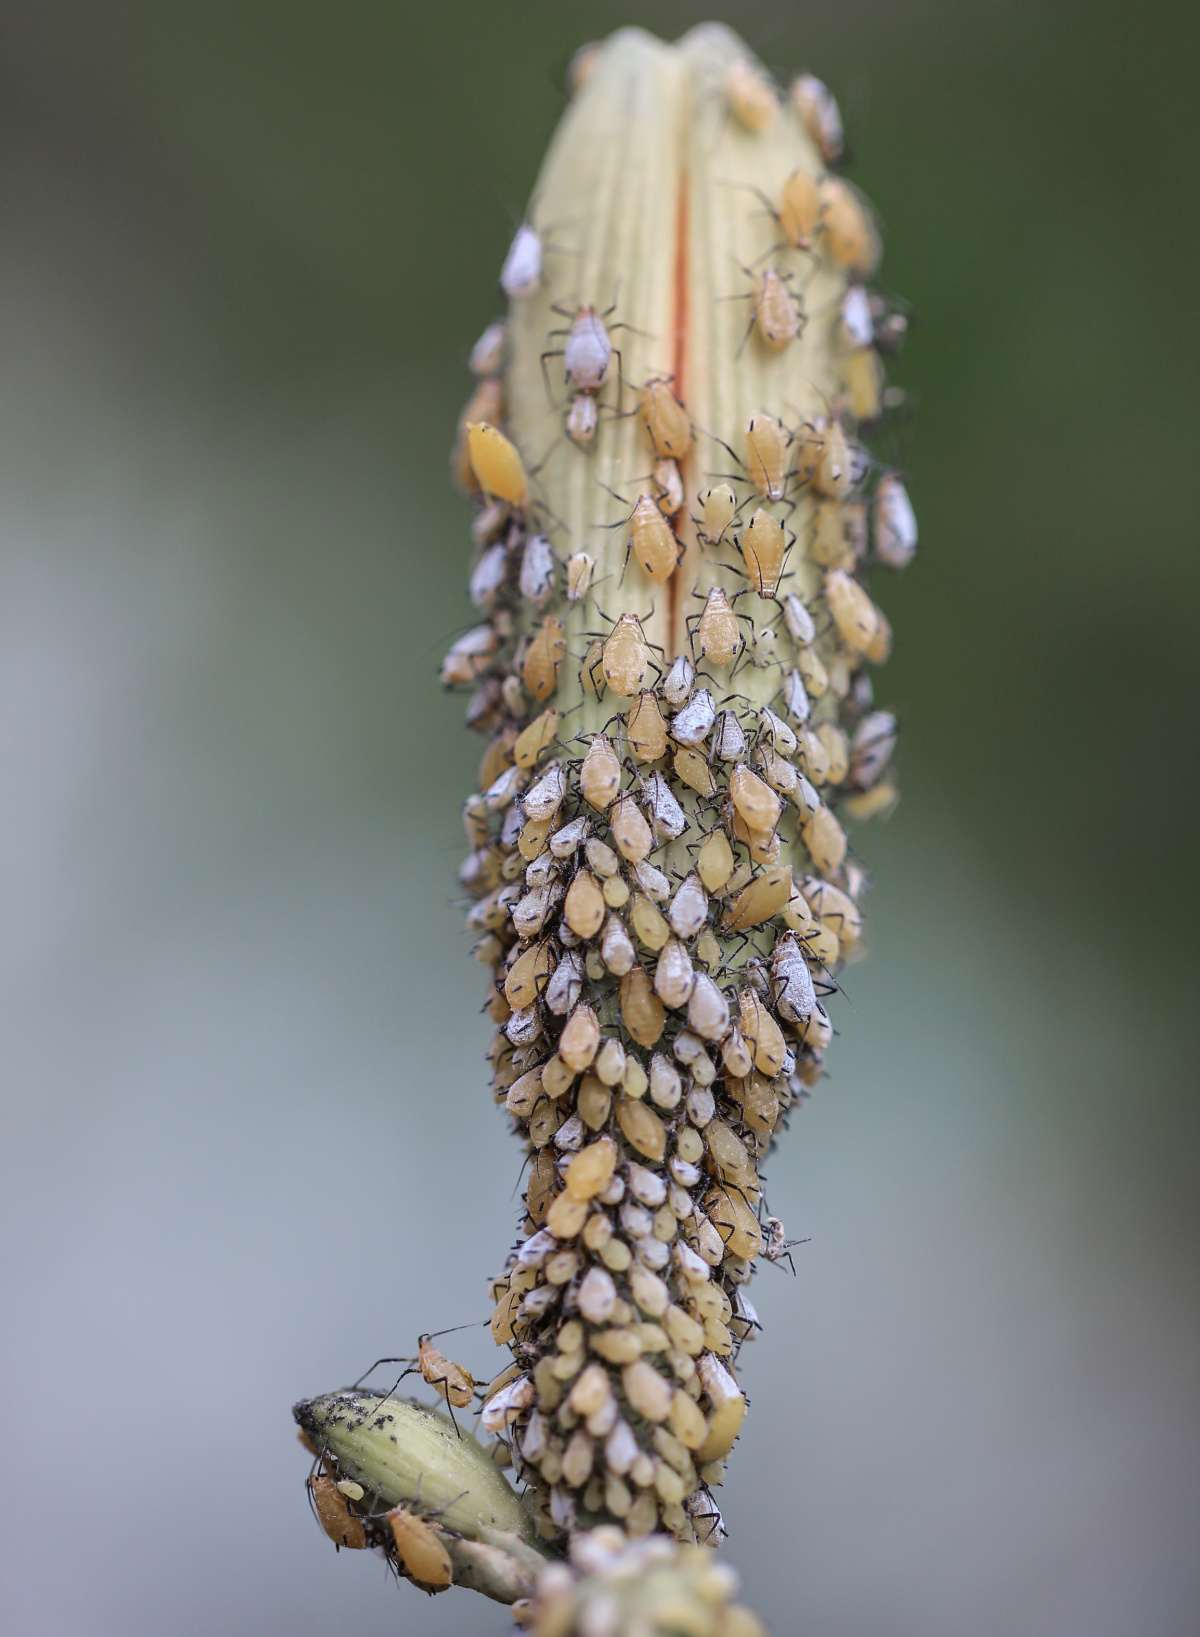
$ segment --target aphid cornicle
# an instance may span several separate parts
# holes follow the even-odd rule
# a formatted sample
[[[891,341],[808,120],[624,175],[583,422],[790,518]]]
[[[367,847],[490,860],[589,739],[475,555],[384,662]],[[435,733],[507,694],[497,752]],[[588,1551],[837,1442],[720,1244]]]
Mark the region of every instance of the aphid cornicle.
[[[541,283],[543,252],[541,237],[527,221],[518,228],[504,261],[500,276],[500,286],[510,299],[519,300],[534,294]]]

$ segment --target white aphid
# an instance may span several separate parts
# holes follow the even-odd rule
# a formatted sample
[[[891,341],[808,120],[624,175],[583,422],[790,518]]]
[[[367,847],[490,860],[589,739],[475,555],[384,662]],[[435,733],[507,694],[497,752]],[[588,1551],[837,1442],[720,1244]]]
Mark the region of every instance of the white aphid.
[[[918,532],[915,514],[903,481],[896,474],[887,474],[880,481],[876,492],[874,509],[875,551],[877,559],[891,568],[904,568],[912,559],[917,548]]]
[[[538,289],[541,279],[543,252],[540,236],[530,224],[524,222],[517,230],[502,267],[500,278],[500,286],[508,297],[515,300],[530,296]]]

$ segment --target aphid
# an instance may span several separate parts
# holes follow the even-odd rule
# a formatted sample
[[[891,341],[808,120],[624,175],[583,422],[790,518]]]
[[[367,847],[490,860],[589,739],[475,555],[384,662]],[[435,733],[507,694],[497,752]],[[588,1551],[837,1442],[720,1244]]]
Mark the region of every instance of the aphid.
[[[695,632],[700,656],[719,668],[729,665],[738,651],[740,641],[736,616],[723,589],[714,585],[708,592],[704,608],[698,617]]]
[[[607,811],[619,793],[621,777],[620,761],[604,734],[597,734],[593,738],[580,770],[580,787],[585,799],[597,811]]]
[[[862,789],[868,789],[877,782],[888,765],[895,748],[898,730],[895,716],[886,711],[877,711],[866,715],[858,725],[851,741],[850,772],[851,783]]]
[[[835,165],[842,156],[844,148],[844,132],[842,118],[836,98],[826,85],[814,75],[807,73],[797,77],[791,88],[791,100],[807,133],[818,149],[826,164]]]
[[[678,743],[688,746],[699,746],[707,736],[713,725],[716,713],[711,693],[703,688],[696,691],[673,719],[671,725],[671,735]]]
[[[631,613],[622,613],[601,645],[600,667],[605,683],[618,697],[631,697],[642,690],[647,673],[651,665],[649,648],[638,616]]]
[[[671,903],[668,918],[672,929],[679,938],[688,940],[696,936],[707,921],[708,909],[708,899],[698,874],[694,872],[687,876],[676,891]]]
[[[467,425],[467,451],[472,471],[481,490],[487,495],[493,496],[518,509],[523,509],[528,503],[528,482],[521,457],[512,442],[494,426],[484,420]]]
[[[404,1574],[423,1590],[434,1593],[448,1588],[452,1582],[452,1562],[441,1537],[441,1532],[435,1524],[401,1507],[397,1507],[386,1514],[396,1558]]]
[[[916,518],[904,484],[896,473],[887,473],[880,479],[874,499],[874,528],[875,554],[880,562],[898,570],[908,565],[916,551],[918,535]]]
[[[626,728],[629,745],[636,759],[642,762],[656,761],[665,754],[667,747],[667,728],[655,693],[648,691],[642,693],[629,709]]]
[[[548,540],[543,535],[533,535],[527,542],[522,556],[518,585],[522,596],[536,608],[541,608],[553,593],[557,561]]]
[[[853,349],[871,346],[875,339],[875,329],[870,298],[864,286],[855,284],[846,289],[841,306],[840,317],[842,333],[847,345]]]
[[[882,414],[885,406],[885,373],[877,352],[873,348],[865,347],[851,352],[842,362],[842,384],[844,401],[851,415],[861,424],[873,422]]]
[[[668,380],[664,378],[654,378],[642,389],[639,407],[639,412],[650,437],[656,456],[679,461],[685,458],[692,444],[692,428],[686,409],[673,393]]]
[[[325,1473],[312,1475],[308,1480],[308,1489],[314,1512],[323,1530],[338,1548],[363,1549],[367,1544],[363,1522],[352,1510],[347,1499],[334,1478]]]
[[[583,305],[576,310],[566,331],[552,331],[551,336],[565,334],[565,346],[542,354],[543,369],[547,358],[559,356],[563,358],[566,381],[576,393],[597,393],[605,383],[614,351],[605,318],[592,305]]]
[[[732,771],[729,782],[730,797],[735,809],[750,830],[765,833],[773,831],[778,823],[782,810],[782,803],[778,795],[745,764],[739,764]]]
[[[745,753],[746,743],[745,733],[735,712],[731,710],[724,710],[719,714],[713,739],[713,751],[723,761],[739,761]]]
[[[591,586],[595,563],[594,557],[585,552],[576,552],[569,557],[566,564],[566,599],[571,602],[579,601],[588,594]]]
[[[644,573],[657,583],[665,583],[675,570],[681,555],[681,547],[666,519],[651,496],[641,493],[628,519],[627,558],[631,551]]]
[[[547,615],[526,649],[522,667],[522,677],[526,688],[533,697],[540,701],[549,698],[557,685],[557,671],[566,650],[565,635],[561,621],[555,615]]]
[[[579,447],[588,447],[594,440],[598,423],[598,411],[595,398],[591,393],[581,391],[574,394],[569,404],[565,423],[565,428],[568,438]]]
[[[707,544],[715,546],[721,543],[733,520],[737,507],[736,495],[729,483],[720,483],[707,489],[698,497],[701,513],[698,523],[698,537]]]
[[[723,829],[718,828],[712,831],[704,841],[697,856],[697,872],[704,887],[711,893],[719,892],[727,885],[734,868],[734,857],[727,835]]]
[[[808,1020],[816,1004],[815,990],[811,973],[795,936],[789,932],[778,939],[772,952],[771,969],[773,984],[773,1000],[781,1016],[789,1022],[798,1023]]]
[[[851,491],[856,481],[855,459],[844,431],[838,422],[833,421],[825,428],[813,472],[813,485],[819,494],[829,499],[844,499]]]
[[[881,241],[872,213],[860,194],[841,177],[827,177],[821,182],[822,224],[825,248],[835,265],[855,278],[870,279],[877,269],[882,251]]]
[[[502,367],[507,328],[503,320],[497,320],[487,326],[473,347],[469,356],[469,368],[475,376],[483,377],[497,374]]]
[[[418,1352],[416,1366],[425,1382],[436,1389],[450,1406],[465,1407],[473,1401],[475,1387],[474,1379],[464,1367],[452,1361],[432,1345],[431,1335],[427,1333],[418,1337]]]
[[[741,890],[726,913],[724,926],[731,931],[744,931],[763,923],[782,911],[792,893],[792,878],[790,867],[775,865],[764,870]]]
[[[773,598],[777,594],[788,546],[783,524],[760,507],[755,512],[748,526],[740,536],[739,545],[753,589],[763,598]]]
[[[576,874],[566,895],[563,911],[564,917],[572,932],[585,941],[595,937],[604,923],[606,908],[600,888],[592,874],[585,869]]]
[[[726,74],[725,89],[728,106],[739,123],[748,131],[757,132],[764,130],[773,122],[778,112],[778,98],[774,87],[764,74],[755,64],[743,59],[732,63]]]
[[[672,517],[681,510],[685,497],[682,475],[676,460],[669,458],[657,460],[652,471],[652,479],[655,486],[658,507],[665,517]]]
[[[765,500],[778,502],[784,499],[789,471],[792,436],[779,420],[763,411],[749,419],[746,432],[746,469],[751,482]]]
[[[662,693],[668,704],[678,707],[682,705],[690,695],[695,679],[694,667],[686,655],[680,654],[672,663],[662,684]]]
[[[796,169],[789,174],[782,187],[777,215],[780,228],[789,246],[795,249],[808,250],[820,223],[821,215],[821,198],[817,179],[810,173],[802,169]]]
[[[456,640],[447,652],[441,667],[440,678],[445,687],[464,686],[475,680],[487,670],[499,644],[497,634],[493,625],[480,625],[469,630]]]
[[[802,330],[805,320],[803,306],[799,297],[790,289],[785,277],[769,266],[759,275],[753,295],[754,307],[754,322],[764,343],[774,351],[785,349]]]
[[[500,286],[509,299],[518,300],[532,295],[539,286],[542,272],[543,250],[541,238],[527,221],[518,228],[504,261],[500,276]]]
[[[825,577],[825,596],[840,637],[855,652],[867,654],[877,637],[881,615],[862,586],[842,570],[830,570]]]
[[[491,609],[506,580],[508,559],[506,547],[501,543],[495,543],[485,550],[473,568],[469,583],[469,594],[474,605],[484,612]]]

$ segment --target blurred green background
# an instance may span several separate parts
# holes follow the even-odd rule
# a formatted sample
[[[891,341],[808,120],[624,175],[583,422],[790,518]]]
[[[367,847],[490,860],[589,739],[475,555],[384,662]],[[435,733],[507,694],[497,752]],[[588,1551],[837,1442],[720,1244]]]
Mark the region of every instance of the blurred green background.
[[[632,16],[608,3],[401,6],[166,1],[10,7],[4,27],[0,445],[0,1005],[4,1013],[5,1478],[0,1529],[9,1630],[26,1634],[503,1633],[506,1615],[457,1593],[427,1604],[371,1560],[333,1554],[308,1517],[287,1407],[435,1328],[478,1318],[513,1225],[517,1153],[485,1091],[480,985],[455,906],[460,805],[479,753],[434,673],[449,634],[466,619],[467,516],[445,473],[468,347],[497,308],[496,271],[558,112],[569,51]],[[731,20],[782,75],[810,65],[840,93],[865,186],[889,227],[885,279],[920,315],[900,376],[920,408],[888,445],[909,471],[924,538],[918,563],[885,593],[898,645],[879,692],[904,716],[903,804],[858,843],[873,872],[870,961],[850,973],[831,1074],[771,1165],[772,1201],[803,1245],[796,1282],[768,1268],[754,1290],[769,1332],[745,1359],[755,1406],[725,1493],[731,1556],[777,1636],[1180,1637],[1194,1630],[1198,1555],[1195,998],[1194,696],[1197,661],[1195,19],[1184,7],[856,0],[831,9],[742,4]],[[674,35],[706,13],[664,2],[631,19]],[[460,1351],[485,1376],[495,1355],[482,1332]]]

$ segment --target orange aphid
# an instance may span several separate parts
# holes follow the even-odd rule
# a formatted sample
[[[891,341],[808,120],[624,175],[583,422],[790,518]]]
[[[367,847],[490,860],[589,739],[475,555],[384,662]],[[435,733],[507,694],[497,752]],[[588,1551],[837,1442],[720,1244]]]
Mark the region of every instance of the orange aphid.
[[[437,1525],[398,1506],[387,1514],[395,1554],[405,1575],[422,1588],[432,1593],[448,1588],[452,1582],[452,1563]]]
[[[642,390],[639,410],[657,456],[681,461],[690,450],[692,439],[691,423],[686,410],[673,393],[667,380],[657,378],[650,381]]]
[[[526,688],[535,699],[545,700],[553,693],[557,682],[557,671],[566,650],[565,635],[561,621],[555,615],[548,615],[543,621],[526,649],[522,669],[522,677]]]
[[[423,1333],[418,1340],[417,1366],[425,1383],[436,1388],[447,1402],[456,1407],[464,1407],[472,1402],[475,1385],[473,1378],[465,1368],[451,1360],[433,1346],[431,1336]]]
[[[528,483],[523,463],[515,445],[493,425],[486,421],[474,421],[467,425],[467,452],[472,472],[481,490],[517,508],[524,508],[528,501]]]
[[[367,1544],[363,1522],[352,1511],[345,1495],[339,1488],[336,1480],[328,1474],[322,1473],[310,1477],[308,1481],[309,1492],[315,1513],[324,1531],[338,1548],[363,1549]]]

